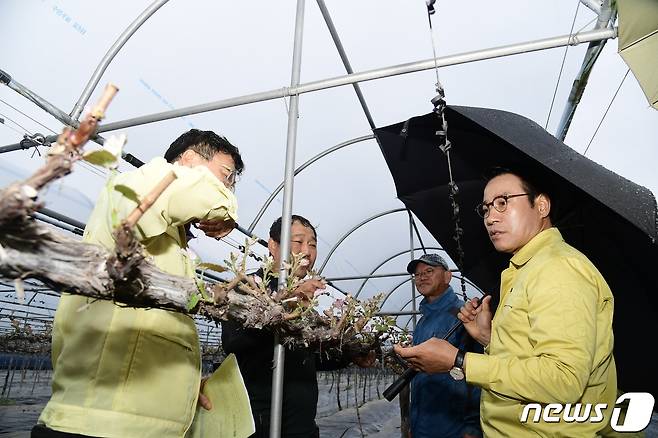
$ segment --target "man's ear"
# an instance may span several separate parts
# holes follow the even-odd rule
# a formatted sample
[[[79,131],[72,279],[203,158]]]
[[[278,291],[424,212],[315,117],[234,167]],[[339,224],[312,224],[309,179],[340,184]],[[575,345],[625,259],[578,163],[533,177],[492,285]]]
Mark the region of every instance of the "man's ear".
[[[197,164],[200,157],[196,152],[191,149],[187,149],[182,153],[177,161],[180,165],[185,166],[192,167]]]
[[[449,270],[445,270],[444,275],[444,280],[446,284],[449,284],[452,278],[452,272]]]
[[[551,207],[551,203],[549,198],[545,194],[541,194],[536,198],[535,202],[538,208],[540,214],[542,218],[545,218],[549,216]]]

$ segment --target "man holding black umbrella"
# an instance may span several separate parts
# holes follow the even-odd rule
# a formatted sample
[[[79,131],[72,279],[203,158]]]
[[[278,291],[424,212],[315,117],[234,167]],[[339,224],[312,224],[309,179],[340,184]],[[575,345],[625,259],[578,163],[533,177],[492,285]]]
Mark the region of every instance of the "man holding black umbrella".
[[[502,171],[489,180],[484,191],[483,202],[477,207],[496,251],[512,254],[509,267],[501,274],[500,302],[494,319],[488,295],[479,307],[474,300],[462,307],[459,316],[470,335],[486,348],[484,354],[465,353],[444,340],[432,339],[418,346],[406,348],[396,347],[396,351],[418,370],[430,373],[449,372],[458,377],[462,371],[467,382],[482,388],[481,423],[486,436],[523,436],[531,433],[543,436],[594,436],[606,426],[616,398],[616,370],[613,354],[612,320],[614,303],[610,289],[596,267],[580,252],[566,243],[551,221],[551,200],[548,194],[520,172]],[[542,411],[540,416],[526,408],[534,404]],[[579,414],[584,417],[575,421],[566,419]],[[602,419],[595,410],[603,404]],[[550,404],[557,404],[552,411],[544,409]]]

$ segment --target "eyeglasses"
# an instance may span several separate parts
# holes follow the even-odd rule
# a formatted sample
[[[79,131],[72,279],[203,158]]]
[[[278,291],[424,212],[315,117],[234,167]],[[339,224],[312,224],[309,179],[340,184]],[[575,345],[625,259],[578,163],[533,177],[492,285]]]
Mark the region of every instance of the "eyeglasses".
[[[413,274],[414,281],[415,280],[420,279],[426,277],[431,277],[435,271],[435,270],[436,269],[430,268],[423,271]]]
[[[228,166],[221,164],[221,168],[222,167],[228,171],[228,175],[225,175],[224,180],[226,187],[232,190],[234,190],[235,186],[239,180],[239,176],[235,169],[233,169]]]
[[[484,202],[479,204],[475,209],[479,216],[485,219],[489,216],[490,212],[490,207],[493,206],[499,213],[503,213],[507,208],[508,200],[512,198],[523,196],[529,196],[529,193],[520,193],[522,194],[506,195],[501,195],[496,197],[490,202],[486,203]]]

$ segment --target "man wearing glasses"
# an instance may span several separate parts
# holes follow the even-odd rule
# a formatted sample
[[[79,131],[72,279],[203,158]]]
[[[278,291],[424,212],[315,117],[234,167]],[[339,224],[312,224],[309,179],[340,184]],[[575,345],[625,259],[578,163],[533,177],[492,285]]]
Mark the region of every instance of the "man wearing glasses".
[[[454,438],[474,438],[482,436],[479,417],[480,390],[467,384],[463,379],[457,379],[447,374],[430,374],[421,372],[415,375],[411,383],[410,418],[411,431],[414,438],[429,438],[433,437]],[[419,258],[410,262],[406,271],[413,275],[417,290],[424,297],[419,306],[422,316],[414,330],[413,337],[413,344],[418,345],[434,337],[442,339],[458,321],[457,314],[464,303],[455,293],[450,284],[452,274],[446,261],[437,254],[425,254]],[[448,342],[465,351],[483,351],[475,346],[471,338],[461,326],[448,338]]]
[[[62,294],[55,316],[52,341],[53,393],[31,434],[32,438],[97,436],[108,437],[183,437],[192,422],[197,402],[207,409],[213,408],[209,400],[200,394],[201,370],[200,347],[195,323],[189,315],[157,309],[139,309],[122,307],[110,301],[92,300],[82,296]],[[186,226],[194,222],[210,237],[224,237],[234,228],[237,217],[237,201],[231,189],[244,166],[238,149],[224,138],[212,132],[193,129],[183,134],[171,144],[164,158],[155,158],[138,169],[112,176],[101,193],[85,229],[83,240],[110,249],[114,247],[113,231],[115,224],[136,208],[138,200],[124,194],[132,192],[143,199],[171,170],[178,176],[137,222],[134,232],[153,264],[171,274],[194,278],[194,269],[184,250],[187,246]]]
[[[462,307],[458,316],[471,336],[486,348],[483,354],[465,353],[444,340],[432,339],[418,346],[405,348],[396,347],[396,351],[421,372],[442,373],[457,369],[464,373],[467,382],[482,388],[481,407],[481,422],[485,436],[525,436],[594,437],[608,425],[616,397],[616,370],[613,355],[613,296],[604,279],[587,257],[566,243],[551,221],[551,200],[548,194],[520,172],[501,171],[489,180],[484,190],[483,201],[477,208],[492,243],[497,250],[511,255],[510,265],[501,275],[500,301],[494,318],[490,305],[491,295],[484,298],[479,306],[476,300],[472,300]],[[538,403],[542,408],[553,403],[554,411],[535,417],[534,410],[526,421],[521,421],[524,408],[531,403]],[[577,421],[573,420],[576,406],[581,410],[599,404],[607,404],[601,419],[594,412]]]

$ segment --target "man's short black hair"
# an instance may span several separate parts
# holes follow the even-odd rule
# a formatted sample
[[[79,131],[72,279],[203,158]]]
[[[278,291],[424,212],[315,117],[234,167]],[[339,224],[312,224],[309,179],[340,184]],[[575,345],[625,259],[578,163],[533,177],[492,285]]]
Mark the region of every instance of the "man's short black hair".
[[[238,175],[244,170],[244,165],[238,148],[232,144],[224,137],[219,135],[212,131],[204,131],[196,129],[191,129],[178,137],[169,147],[164,156],[167,161],[171,163],[179,159],[186,150],[190,149],[200,155],[207,160],[211,160],[215,154],[219,152],[227,154],[231,156],[235,165],[235,170]]]
[[[282,221],[282,217],[279,217],[270,227],[269,235],[271,239],[280,244],[281,235]],[[311,224],[309,220],[301,216],[292,214],[291,219],[291,225],[297,222],[306,227],[311,229],[316,240],[317,240],[317,233],[315,227]]]
[[[556,200],[551,196],[551,192],[543,182],[534,176],[529,171],[516,167],[511,166],[509,167],[494,167],[489,170],[486,175],[486,183],[498,176],[506,174],[511,174],[517,176],[521,181],[522,187],[525,193],[528,193],[528,197],[531,207],[534,207],[535,200],[538,196],[543,194],[551,200],[551,210],[548,217],[553,221],[557,206],[556,205]]]

